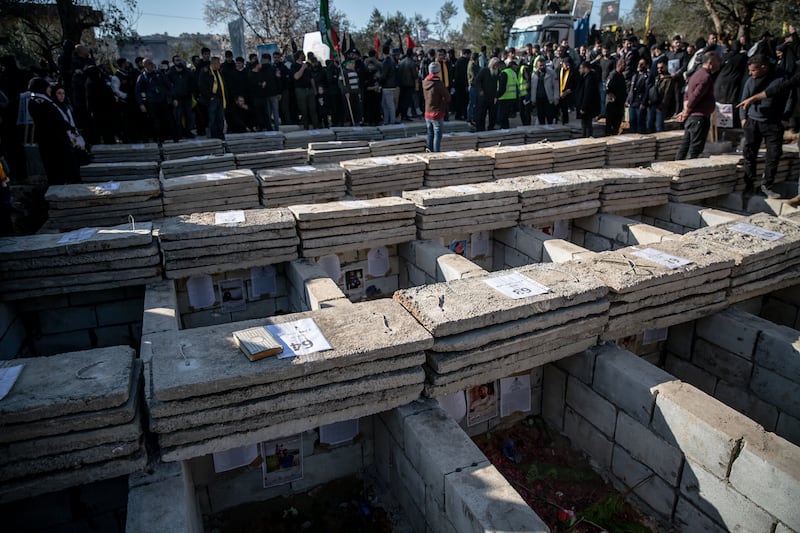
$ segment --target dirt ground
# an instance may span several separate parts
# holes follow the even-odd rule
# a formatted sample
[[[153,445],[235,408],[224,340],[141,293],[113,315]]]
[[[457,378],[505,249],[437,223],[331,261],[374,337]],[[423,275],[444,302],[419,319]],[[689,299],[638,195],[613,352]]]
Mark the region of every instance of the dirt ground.
[[[578,452],[569,447],[569,440],[547,427],[540,417],[529,417],[507,429],[494,430],[474,438],[475,443],[553,532],[593,533],[603,531],[618,533],[641,533],[654,531],[648,520],[626,502],[624,497],[592,470],[587,460]]]

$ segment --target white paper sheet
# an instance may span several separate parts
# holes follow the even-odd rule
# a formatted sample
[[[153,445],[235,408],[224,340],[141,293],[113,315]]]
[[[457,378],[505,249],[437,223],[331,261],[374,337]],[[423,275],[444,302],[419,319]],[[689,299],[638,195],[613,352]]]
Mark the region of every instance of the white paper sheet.
[[[500,417],[508,416],[516,412],[527,412],[531,410],[531,393],[530,374],[501,378],[500,383]]]
[[[73,244],[81,242],[88,240],[96,234],[98,228],[83,228],[69,232],[62,235],[58,242],[60,244]]]
[[[631,253],[633,255],[645,259],[649,261],[671,269],[675,269],[692,263],[691,260],[675,256],[651,248],[648,248]]]
[[[281,324],[266,326],[270,333],[278,339],[284,347],[284,352],[276,356],[281,359],[301,355],[307,355],[332,349],[328,341],[312,318],[307,318]]]
[[[564,178],[558,175],[554,174],[541,174],[536,176],[543,181],[550,184],[559,184],[566,183],[569,181]]]
[[[447,413],[449,417],[459,423],[463,420],[467,412],[466,400],[464,391],[459,391],[436,399],[442,409]]]
[[[335,445],[347,442],[351,442],[359,433],[359,419],[354,419],[321,426],[320,425],[319,432],[320,443],[330,445]]]
[[[761,239],[769,241],[775,241],[783,238],[785,234],[769,230],[753,225],[745,223],[738,223],[730,226],[730,230],[760,238]]]
[[[486,284],[510,298],[517,299],[544,294],[551,290],[547,287],[517,272],[513,272],[509,274],[484,280]]]
[[[234,224],[241,223],[245,222],[245,214],[243,210],[235,210],[229,211],[219,212],[215,213],[215,225],[230,224]]]
[[[100,192],[109,192],[118,190],[120,186],[120,183],[111,181],[107,183],[99,184],[94,187],[94,190]]]
[[[317,262],[331,279],[333,279],[338,284],[342,276],[339,256],[335,254],[329,254],[331,255],[322,256],[317,259]]]
[[[14,385],[22,370],[24,365],[21,364],[6,368],[0,368],[0,400],[5,398]]]
[[[478,192],[479,190],[478,188],[468,185],[457,185],[448,187],[447,188],[456,192],[469,193]]]
[[[390,165],[394,163],[390,158],[384,157],[376,157],[371,160],[377,165]]]
[[[314,166],[306,165],[302,166],[295,166],[291,167],[293,171],[294,170],[300,172],[312,172],[316,170]]]
[[[372,248],[368,253],[368,274],[372,277],[382,277],[388,274],[390,269],[389,260],[389,252],[386,246],[379,246],[381,247]]]
[[[486,231],[478,231],[480,232],[473,233],[470,238],[470,259],[478,258],[487,256],[489,253],[489,233]]]
[[[215,472],[218,473],[224,472],[249,465],[258,457],[259,453],[257,443],[235,448],[220,452],[213,453],[213,460]]]

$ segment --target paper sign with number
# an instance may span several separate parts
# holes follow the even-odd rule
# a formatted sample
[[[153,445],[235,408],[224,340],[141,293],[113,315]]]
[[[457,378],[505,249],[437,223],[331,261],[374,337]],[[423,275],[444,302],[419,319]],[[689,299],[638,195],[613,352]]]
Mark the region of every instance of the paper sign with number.
[[[661,251],[649,248],[634,252],[631,254],[654,263],[671,269],[675,269],[692,263],[691,260],[671,255]]]
[[[733,128],[733,104],[716,103],[716,126],[722,128]]]
[[[271,334],[277,338],[284,348],[284,352],[278,355],[278,358],[285,358],[303,355],[307,355],[332,349],[329,343],[313,319],[307,318],[299,320],[281,324],[266,326]]]
[[[550,291],[549,288],[517,272],[484,280],[486,284],[505,295],[513,299],[517,299],[544,294]]]
[[[782,233],[769,230],[753,225],[745,223],[738,223],[729,227],[731,230],[736,232],[745,234],[760,238],[769,241],[776,241],[786,236]]]

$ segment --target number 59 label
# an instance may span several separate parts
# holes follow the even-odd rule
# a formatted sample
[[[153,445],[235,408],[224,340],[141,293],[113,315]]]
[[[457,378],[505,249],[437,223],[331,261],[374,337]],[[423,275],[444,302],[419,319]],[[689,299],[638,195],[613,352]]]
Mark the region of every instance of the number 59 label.
[[[517,299],[544,294],[550,291],[549,288],[517,272],[513,272],[509,274],[484,280],[486,284],[505,295],[513,299]]]

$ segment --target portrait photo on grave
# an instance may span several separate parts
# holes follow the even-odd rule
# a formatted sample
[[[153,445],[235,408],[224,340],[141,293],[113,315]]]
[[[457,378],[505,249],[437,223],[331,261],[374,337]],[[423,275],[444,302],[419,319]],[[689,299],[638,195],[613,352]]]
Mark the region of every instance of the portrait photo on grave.
[[[491,419],[498,416],[498,405],[496,393],[498,387],[496,381],[487,383],[472,387],[467,392],[468,406],[467,425],[472,426]]]
[[[221,310],[224,312],[231,312],[244,310],[246,306],[245,302],[244,285],[242,278],[226,280],[220,281],[218,285],[219,289],[219,300],[221,303]]]
[[[261,451],[263,460],[262,467],[263,487],[266,488],[291,482],[303,478],[302,437],[302,433],[292,436],[261,443]]]
[[[467,245],[467,239],[462,239],[460,240],[455,240],[450,243],[449,248],[452,252],[459,255],[464,256],[466,255]]]
[[[356,270],[345,271],[345,284],[348,291],[358,292],[363,291],[363,269],[354,269]]]

